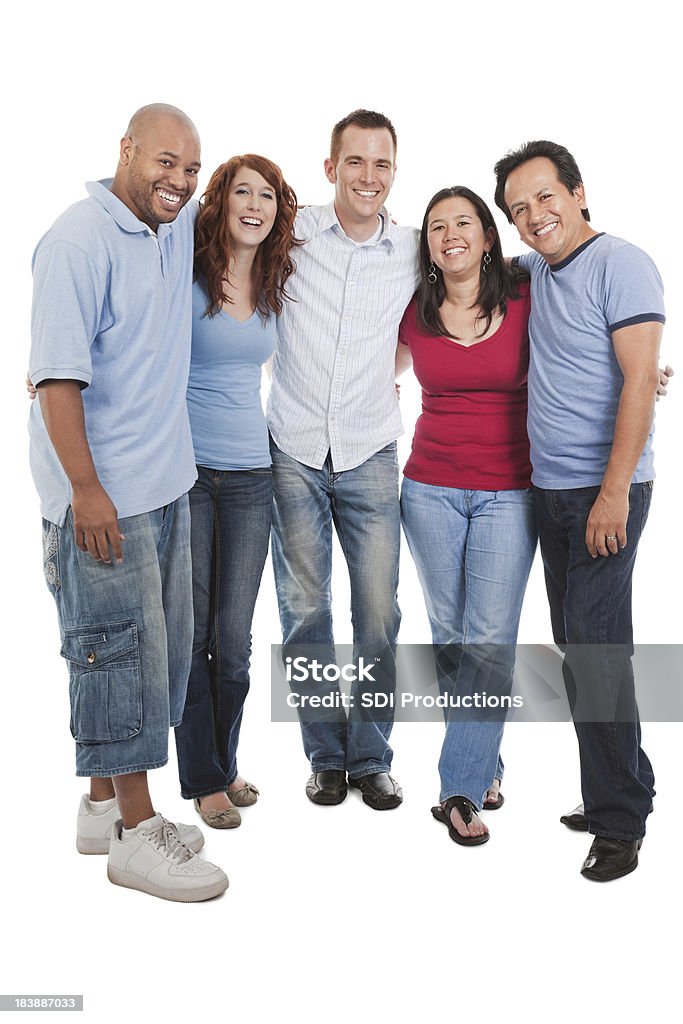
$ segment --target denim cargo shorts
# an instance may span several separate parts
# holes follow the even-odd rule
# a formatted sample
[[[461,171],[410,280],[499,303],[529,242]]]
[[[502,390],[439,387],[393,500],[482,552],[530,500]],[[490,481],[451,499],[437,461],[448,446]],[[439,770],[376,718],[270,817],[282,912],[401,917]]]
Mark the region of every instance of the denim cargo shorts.
[[[168,729],[181,721],[192,654],[193,627],[189,513],[187,494],[163,508],[120,520],[124,564],[101,564],[75,546],[71,508],[62,527],[43,519],[44,576],[57,604],[61,638],[61,653],[68,665],[72,736],[76,742],[76,775],[90,777],[107,777],[160,767],[168,761]]]

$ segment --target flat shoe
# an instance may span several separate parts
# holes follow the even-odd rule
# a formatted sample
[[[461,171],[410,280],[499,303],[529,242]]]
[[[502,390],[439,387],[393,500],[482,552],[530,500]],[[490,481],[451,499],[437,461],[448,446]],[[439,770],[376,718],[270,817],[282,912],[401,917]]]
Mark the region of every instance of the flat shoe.
[[[250,806],[256,803],[260,793],[257,787],[250,783],[246,783],[244,787],[232,791],[228,789],[227,794],[231,802],[237,807],[245,807]]]
[[[394,809],[402,803],[403,797],[401,786],[386,772],[380,772],[354,779],[349,777],[349,786],[361,791],[363,802],[375,810]]]
[[[229,829],[238,827],[241,823],[241,818],[239,810],[235,807],[227,809],[203,809],[200,804],[200,800],[195,798],[194,803],[195,808],[206,825],[212,828],[219,829]]]
[[[477,813],[477,809],[466,797],[455,796],[446,801],[445,809],[438,805],[431,808],[431,812],[434,818],[447,826],[451,840],[462,846],[479,846],[489,841],[491,835],[487,832],[479,836],[471,836],[465,837],[461,835],[452,823],[450,817],[450,811],[455,806],[458,810],[465,824],[469,824],[472,818],[473,813]]]

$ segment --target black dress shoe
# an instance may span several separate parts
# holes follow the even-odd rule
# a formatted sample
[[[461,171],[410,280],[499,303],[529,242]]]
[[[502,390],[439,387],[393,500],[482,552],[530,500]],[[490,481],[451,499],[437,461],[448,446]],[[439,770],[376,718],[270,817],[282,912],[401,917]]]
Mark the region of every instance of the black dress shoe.
[[[561,816],[560,822],[570,829],[583,832],[588,832],[588,821],[584,813],[584,806],[582,802],[573,811],[568,814]]]
[[[560,822],[570,829],[584,832],[588,831],[588,820],[584,813],[584,805],[582,803],[569,814],[561,816]],[[653,804],[650,805],[649,813],[653,812]]]
[[[642,839],[634,841],[623,841],[606,837],[596,836],[581,870],[581,874],[588,879],[605,882],[619,878],[635,870],[638,865],[638,852],[642,844]]]
[[[312,802],[322,805],[335,805],[341,803],[346,798],[347,790],[346,773],[342,770],[329,769],[312,774],[306,785],[306,794]]]
[[[380,772],[355,779],[349,778],[349,786],[361,791],[363,802],[374,809],[379,810],[392,809],[398,807],[402,802],[403,796],[401,787],[387,772]]]

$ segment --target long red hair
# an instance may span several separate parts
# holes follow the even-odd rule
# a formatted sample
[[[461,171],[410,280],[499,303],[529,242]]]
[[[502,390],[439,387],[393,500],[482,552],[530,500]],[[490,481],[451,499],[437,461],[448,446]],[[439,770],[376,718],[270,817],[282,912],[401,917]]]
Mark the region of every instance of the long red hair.
[[[277,212],[271,232],[258,247],[253,266],[253,278],[258,312],[265,318],[271,311],[277,315],[281,313],[284,299],[289,298],[284,285],[295,269],[295,264],[290,254],[293,247],[301,243],[294,237],[294,222],[297,210],[297,200],[294,192],[284,179],[279,167],[265,157],[253,154],[232,157],[215,170],[201,199],[195,230],[194,277],[202,279],[209,301],[205,315],[214,316],[225,302],[233,301],[226,296],[224,279],[232,258],[232,244],[228,228],[228,199],[231,183],[239,169],[246,166],[261,175],[275,191],[277,200]]]

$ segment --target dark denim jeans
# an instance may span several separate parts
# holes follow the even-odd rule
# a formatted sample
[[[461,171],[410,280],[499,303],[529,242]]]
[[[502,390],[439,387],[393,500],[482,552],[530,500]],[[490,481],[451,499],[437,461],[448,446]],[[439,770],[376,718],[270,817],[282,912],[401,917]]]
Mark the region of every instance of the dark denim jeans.
[[[222,471],[198,467],[198,479],[190,493],[193,599],[195,620],[192,662],[182,723],[176,729],[176,743],[182,796],[189,799],[224,791],[238,774],[236,756],[244,702],[248,693],[252,618],[268,548],[272,511],[272,476],[270,468],[241,471]]]
[[[643,837],[654,791],[653,769],[641,746],[641,730],[635,697],[632,662],[633,640],[631,607],[632,577],[638,544],[649,510],[653,483],[647,482],[630,486],[627,546],[614,555],[592,559],[584,542],[587,517],[599,491],[599,486],[556,491],[534,488],[541,549],[555,642],[566,652],[563,671],[579,745],[583,800],[591,834],[629,841]]]
[[[283,656],[315,658],[324,663],[335,664],[331,601],[332,531],[335,527],[349,571],[354,644],[354,661],[376,662],[373,690],[392,695],[395,687],[395,650],[400,618],[397,596],[400,526],[396,445],[395,441],[352,470],[334,473],[329,456],[321,470],[309,467],[286,455],[271,440],[274,498],[272,555],[283,635]],[[354,683],[351,692],[355,702],[347,717],[342,707],[299,714],[305,751],[314,772],[330,769],[346,770],[354,778],[391,770],[392,751],[388,742],[394,714],[389,709],[374,713],[362,711],[360,691],[368,686]],[[336,682],[317,686],[317,692],[323,694],[340,692]]]

